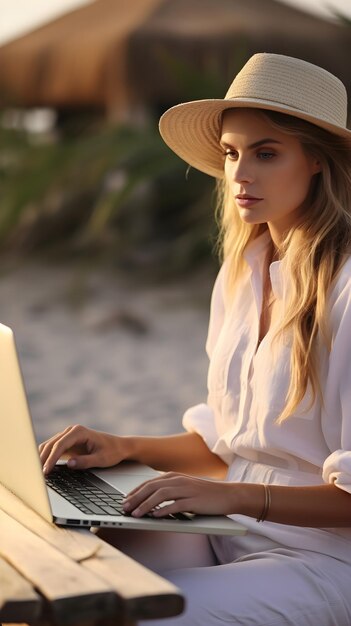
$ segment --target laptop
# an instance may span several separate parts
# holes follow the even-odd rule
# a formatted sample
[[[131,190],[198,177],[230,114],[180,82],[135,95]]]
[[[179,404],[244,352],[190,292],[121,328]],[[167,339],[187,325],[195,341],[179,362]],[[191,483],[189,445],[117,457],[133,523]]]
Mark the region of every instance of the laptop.
[[[226,535],[245,534],[245,528],[230,518],[224,516],[208,516],[185,514],[160,519],[151,517],[134,518],[123,513],[121,507],[121,501],[128,492],[146,480],[156,477],[160,473],[147,466],[132,462],[124,462],[111,468],[80,471],[69,469],[65,463],[60,461],[49,476],[44,478],[17,353],[13,331],[8,327],[0,323],[0,482],[30,507],[48,521],[64,526],[87,527],[100,526],[165,531]]]

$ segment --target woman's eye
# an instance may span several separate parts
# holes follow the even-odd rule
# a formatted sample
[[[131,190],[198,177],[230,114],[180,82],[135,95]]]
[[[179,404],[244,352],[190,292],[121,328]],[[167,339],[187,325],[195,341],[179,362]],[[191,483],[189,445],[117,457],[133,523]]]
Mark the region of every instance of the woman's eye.
[[[272,159],[275,155],[274,153],[265,151],[263,152],[259,152],[257,155],[260,160],[268,160]]]
[[[225,156],[231,160],[237,160],[238,156],[238,153],[234,150],[227,149],[224,154]]]

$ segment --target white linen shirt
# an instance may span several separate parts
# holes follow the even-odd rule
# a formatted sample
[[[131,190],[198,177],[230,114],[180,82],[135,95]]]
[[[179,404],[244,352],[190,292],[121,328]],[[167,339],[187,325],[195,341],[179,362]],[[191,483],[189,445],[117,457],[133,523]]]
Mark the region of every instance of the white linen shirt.
[[[225,286],[226,263],[220,270],[213,290],[208,338],[206,348],[210,360],[208,376],[208,402],[187,409],[182,420],[185,429],[200,434],[211,450],[222,458],[228,465],[227,479],[233,481],[293,485],[315,485],[330,482],[351,493],[351,258],[345,263],[334,284],[329,297],[329,304],[332,344],[330,353],[319,341],[319,372],[323,403],[317,398],[310,407],[311,392],[308,388],[304,398],[294,413],[279,426],[276,421],[285,403],[286,394],[289,386],[291,343],[288,333],[272,342],[277,327],[272,326],[259,344],[259,323],[262,305],[263,271],[270,235],[266,232],[249,245],[245,253],[247,267],[240,280],[231,299],[227,297]],[[284,545],[317,551],[351,562],[351,528],[319,529],[292,526],[265,521],[259,524],[252,518],[237,515],[232,516],[254,532],[265,535]],[[284,305],[289,283],[283,261],[272,263],[269,268],[273,292],[280,306]]]

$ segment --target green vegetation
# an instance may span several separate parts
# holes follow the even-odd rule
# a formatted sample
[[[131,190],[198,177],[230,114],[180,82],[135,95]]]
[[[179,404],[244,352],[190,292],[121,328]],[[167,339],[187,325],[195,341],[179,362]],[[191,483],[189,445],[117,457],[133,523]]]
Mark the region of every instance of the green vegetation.
[[[93,122],[83,112],[62,129],[56,140],[40,142],[24,132],[0,129],[0,193],[1,200],[0,223],[0,253],[14,252],[18,255],[43,254],[59,259],[75,257],[101,259],[122,267],[147,269],[169,275],[186,270],[210,258],[217,231],[214,216],[214,180],[188,167],[163,143],[158,131],[157,117],[145,127],[112,126],[105,121]],[[184,60],[176,58],[162,50],[156,50],[158,59],[183,101],[205,97],[210,93],[221,98],[227,82],[214,62],[201,71]],[[231,63],[239,63],[242,59],[233,58]]]
[[[2,129],[0,133],[1,148],[0,175],[1,208],[0,217],[0,248],[3,252],[14,251],[23,254],[38,252],[58,256],[94,254],[101,258],[132,267],[151,267],[153,271],[159,266],[171,272],[182,270],[209,255],[215,230],[211,201],[213,184],[209,178],[192,169],[186,176],[186,165],[166,147],[160,137],[156,123],[147,128],[113,127],[106,124],[77,135],[67,135],[54,142],[38,143],[23,132]]]

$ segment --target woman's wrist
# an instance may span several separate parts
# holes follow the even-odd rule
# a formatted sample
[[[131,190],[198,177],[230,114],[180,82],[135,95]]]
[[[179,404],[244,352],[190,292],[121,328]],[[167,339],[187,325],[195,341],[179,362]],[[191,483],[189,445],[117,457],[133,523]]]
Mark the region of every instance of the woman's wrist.
[[[118,436],[119,443],[117,444],[120,451],[121,460],[138,461],[138,452],[137,439],[141,439],[133,436]]]
[[[265,488],[263,484],[245,483],[235,483],[235,489],[237,492],[235,496],[237,503],[237,509],[234,513],[245,515],[259,520],[263,513],[267,507],[267,497]]]

